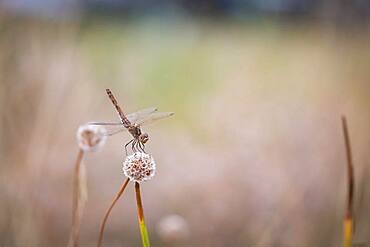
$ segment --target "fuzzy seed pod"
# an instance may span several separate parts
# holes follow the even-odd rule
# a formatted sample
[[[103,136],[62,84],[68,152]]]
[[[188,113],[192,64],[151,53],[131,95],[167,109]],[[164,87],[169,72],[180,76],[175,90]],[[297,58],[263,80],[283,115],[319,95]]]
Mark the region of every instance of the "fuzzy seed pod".
[[[126,157],[126,159],[123,164],[123,171],[125,175],[126,176],[131,180],[129,181],[140,182],[149,180],[155,175],[156,165],[152,156],[148,154],[140,152],[135,152],[135,153],[131,155]]]
[[[81,125],[78,129],[77,134],[77,138],[79,147],[84,151],[89,152],[94,151],[98,151],[105,144],[107,137],[107,132],[105,128],[101,126],[84,124],[86,125]]]

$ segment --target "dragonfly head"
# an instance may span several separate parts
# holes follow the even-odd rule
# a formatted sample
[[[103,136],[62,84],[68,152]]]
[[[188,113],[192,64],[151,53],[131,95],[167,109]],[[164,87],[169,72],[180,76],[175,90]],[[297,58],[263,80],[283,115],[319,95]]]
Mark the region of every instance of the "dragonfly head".
[[[139,141],[144,144],[149,140],[149,135],[146,133],[142,133],[139,137]]]

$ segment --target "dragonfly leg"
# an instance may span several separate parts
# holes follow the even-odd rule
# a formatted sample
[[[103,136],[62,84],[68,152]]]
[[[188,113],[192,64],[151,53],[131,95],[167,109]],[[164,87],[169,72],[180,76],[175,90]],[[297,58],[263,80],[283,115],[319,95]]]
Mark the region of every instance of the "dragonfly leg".
[[[145,151],[145,145],[143,143],[139,142],[139,145],[140,149],[143,153],[147,153]]]
[[[137,141],[137,149],[142,152],[142,148],[140,140],[138,143]]]
[[[131,140],[127,143],[126,143],[124,147],[125,147],[125,152],[127,157],[128,152],[127,151],[127,146],[135,140],[133,139]]]
[[[138,151],[142,152],[142,148],[140,140],[139,142],[138,140],[135,144],[135,149]]]
[[[136,144],[137,140],[135,139],[133,139],[132,145],[131,145],[133,153],[134,152],[136,152]]]

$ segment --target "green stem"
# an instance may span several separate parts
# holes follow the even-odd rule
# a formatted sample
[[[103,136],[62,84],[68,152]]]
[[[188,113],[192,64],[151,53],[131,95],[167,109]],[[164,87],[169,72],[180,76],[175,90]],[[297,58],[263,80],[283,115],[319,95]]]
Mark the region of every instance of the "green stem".
[[[137,205],[138,216],[139,224],[142,240],[143,247],[150,247],[150,243],[148,234],[147,229],[145,223],[144,217],[143,208],[141,197],[140,189],[140,185],[137,181],[135,184],[135,188]]]
[[[344,237],[343,242],[344,240],[343,246],[346,247],[352,247],[353,233],[353,219],[351,218],[346,218],[344,221],[344,230],[343,228],[344,233]]]

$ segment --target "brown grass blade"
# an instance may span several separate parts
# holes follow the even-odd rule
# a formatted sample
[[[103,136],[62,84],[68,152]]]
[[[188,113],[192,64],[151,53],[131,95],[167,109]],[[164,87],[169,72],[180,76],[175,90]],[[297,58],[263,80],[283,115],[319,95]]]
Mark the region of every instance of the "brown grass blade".
[[[128,177],[122,185],[119,191],[106,212],[101,225],[100,230],[99,238],[97,246],[99,247],[101,246],[104,233],[104,231],[106,223],[111,211],[118,200],[121,196],[125,190],[129,182],[129,181]]]
[[[348,190],[346,211],[344,221],[344,247],[352,247],[353,231],[353,202],[355,181],[353,164],[352,153],[349,134],[346,117],[342,115],[342,125],[345,142],[346,153],[347,161],[347,186]]]
[[[71,247],[79,247],[79,238],[81,225],[81,221],[83,213],[87,199],[87,187],[86,174],[86,170],[85,166],[82,161],[83,160],[84,150],[80,149],[76,160],[74,172],[73,194],[72,217],[72,227],[69,241],[68,246]]]

